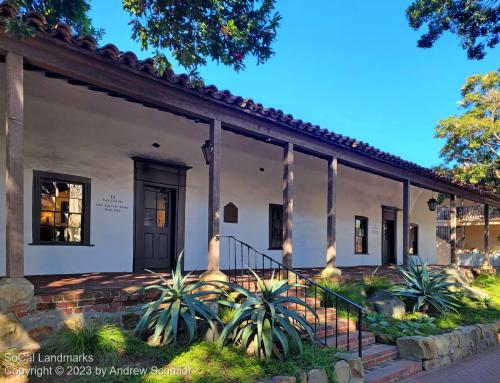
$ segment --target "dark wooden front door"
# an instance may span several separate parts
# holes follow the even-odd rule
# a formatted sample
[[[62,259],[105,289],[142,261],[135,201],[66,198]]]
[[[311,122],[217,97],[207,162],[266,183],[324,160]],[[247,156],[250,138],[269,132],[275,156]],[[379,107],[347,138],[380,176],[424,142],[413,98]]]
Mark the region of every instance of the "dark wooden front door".
[[[384,208],[382,214],[382,264],[397,264],[396,239],[396,220],[397,216],[396,214],[397,210],[388,208]]]
[[[134,211],[135,215],[134,244],[134,271],[141,271],[145,269],[162,270],[171,270],[175,264],[178,256],[183,249],[184,235],[185,177],[187,168],[178,168],[161,164],[136,160],[135,167],[135,204]]]

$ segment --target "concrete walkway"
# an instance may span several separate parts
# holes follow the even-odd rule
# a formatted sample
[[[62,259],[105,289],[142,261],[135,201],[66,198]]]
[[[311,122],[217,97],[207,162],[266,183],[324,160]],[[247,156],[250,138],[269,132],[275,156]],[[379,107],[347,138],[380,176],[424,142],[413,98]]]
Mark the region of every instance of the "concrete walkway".
[[[488,351],[478,355],[455,363],[446,367],[420,373],[408,379],[400,381],[400,383],[500,383],[500,345]]]

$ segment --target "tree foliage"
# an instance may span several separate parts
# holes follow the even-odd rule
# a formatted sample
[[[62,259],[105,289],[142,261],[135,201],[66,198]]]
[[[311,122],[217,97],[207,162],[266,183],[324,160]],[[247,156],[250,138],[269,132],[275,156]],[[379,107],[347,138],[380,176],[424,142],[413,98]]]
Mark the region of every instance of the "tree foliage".
[[[414,0],[407,10],[407,17],[410,25],[415,31],[426,25],[428,30],[418,39],[418,46],[422,48],[429,48],[447,31],[452,33],[459,37],[462,48],[467,50],[468,59],[483,59],[486,53],[484,49],[496,47],[500,38],[500,1],[496,0]]]
[[[245,68],[244,60],[248,56],[254,56],[259,64],[263,63],[273,55],[272,44],[274,42],[281,17],[274,9],[275,0],[192,0],[188,1],[174,0],[123,0],[124,9],[129,12],[132,17],[133,38],[139,41],[143,49],[154,49],[157,67],[162,71],[170,69],[171,64],[167,56],[166,51],[195,77],[197,77],[197,68],[206,64],[208,58],[239,71]]]
[[[449,117],[440,121],[436,129],[436,136],[446,140],[440,154],[447,164],[452,164],[451,173],[456,179],[485,187],[500,194],[500,71],[471,76],[467,78],[462,90],[463,99],[459,103],[460,108],[464,110],[463,114]]]
[[[88,15],[91,7],[88,0],[73,0],[69,1],[57,0],[11,0],[11,3],[23,14],[32,11],[38,11],[44,15],[49,25],[54,25],[60,22],[67,24],[73,28],[78,35],[91,35],[97,40],[101,39],[104,33],[103,29],[94,27],[91,19]],[[22,20],[11,20],[6,28],[17,35],[23,34],[30,34],[23,24]]]

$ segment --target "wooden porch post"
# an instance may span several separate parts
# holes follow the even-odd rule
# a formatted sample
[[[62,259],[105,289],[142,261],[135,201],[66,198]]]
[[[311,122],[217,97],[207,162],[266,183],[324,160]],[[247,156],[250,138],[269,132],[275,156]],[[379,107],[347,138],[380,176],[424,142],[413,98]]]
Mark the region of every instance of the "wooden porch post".
[[[488,204],[485,204],[484,207],[484,253],[483,266],[489,267],[490,263],[489,262],[488,251],[489,253],[489,236],[490,232],[489,227],[489,214],[490,210]]]
[[[24,277],[24,237],[23,214],[23,168],[23,107],[24,103],[23,84],[23,57],[9,52],[6,57],[6,88],[7,104],[5,125],[6,139],[6,276],[13,278]]]
[[[409,262],[409,234],[410,214],[409,209],[410,211],[410,199],[411,185],[409,180],[405,180],[403,183],[403,264],[408,266]]]
[[[326,260],[326,268],[322,270],[321,274],[323,278],[336,279],[341,277],[341,271],[336,266],[336,194],[337,162],[337,157],[330,157],[328,160],[328,179],[327,202],[327,237]]]
[[[293,192],[294,170],[294,148],[293,143],[287,143],[284,148],[283,167],[283,181],[282,185],[283,199],[283,237],[282,250],[283,264],[289,267],[292,267],[293,242],[292,240],[293,220]]]
[[[23,142],[24,114],[23,62],[23,57],[9,51],[6,56],[6,111],[5,126],[6,148],[6,184],[5,188],[6,208],[5,216],[6,232],[6,278],[0,281],[0,298],[9,305],[24,304],[31,302],[34,289],[32,284],[24,278],[24,228],[23,224],[24,210],[23,192],[25,187],[23,182],[24,174],[24,146]]]
[[[457,222],[456,199],[456,195],[451,193],[450,198],[450,261],[453,265],[458,263],[458,258],[456,252],[456,230]]]
[[[209,135],[211,148],[211,156],[209,164],[209,180],[208,203],[208,254],[207,271],[199,277],[203,280],[226,280],[227,278],[224,273],[220,272],[220,266],[219,262],[220,256],[220,242],[219,238],[220,230],[220,187],[221,165],[222,133],[222,128],[221,121],[216,119],[211,121],[210,126],[210,131]]]

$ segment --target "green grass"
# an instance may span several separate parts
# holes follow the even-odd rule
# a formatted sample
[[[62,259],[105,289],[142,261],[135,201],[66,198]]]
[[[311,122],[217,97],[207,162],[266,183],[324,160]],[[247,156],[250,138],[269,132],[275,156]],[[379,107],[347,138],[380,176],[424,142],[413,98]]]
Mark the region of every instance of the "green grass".
[[[82,325],[77,325],[70,327],[64,327],[53,337],[48,345],[44,348],[44,352],[48,354],[91,355],[95,358],[97,363],[115,360],[119,355],[125,351],[126,341],[123,331],[117,325],[111,324],[107,324],[97,321],[90,321]]]
[[[483,323],[489,323],[500,319],[500,276],[495,275],[481,274],[474,280],[474,286],[489,294],[490,299],[484,302],[479,302],[464,298],[461,299],[461,306],[457,313],[449,313],[437,318],[436,323],[439,328],[450,330],[459,326]]]
[[[215,343],[202,342],[191,346],[190,349],[174,357],[166,366],[168,371],[173,368],[180,370],[187,366],[191,367],[192,376],[188,379],[182,376],[150,374],[143,380],[148,383],[167,383],[182,382],[211,383],[251,383],[269,377],[280,375],[297,376],[302,371],[308,371],[312,369],[321,368],[325,369],[331,382],[334,382],[333,360],[337,350],[333,348],[319,348],[308,343],[304,343],[304,351],[302,355],[295,350],[286,361],[275,360],[261,363],[255,358],[247,356],[244,352],[234,347],[221,347]]]
[[[5,376],[11,371],[16,369],[29,367],[29,365],[20,355],[19,351],[15,349],[11,348],[4,350],[0,351],[0,377]]]
[[[93,376],[65,377],[59,381],[75,383],[170,383],[174,382],[209,383],[252,383],[277,375],[288,375],[297,376],[302,371],[318,368],[324,368],[333,383],[333,359],[337,350],[333,348],[320,348],[307,342],[303,344],[302,356],[292,342],[289,358],[283,360],[260,361],[255,357],[247,355],[244,351],[232,346],[222,347],[212,342],[200,342],[187,346],[151,346],[130,332],[113,325],[96,322],[91,322],[73,329],[64,328],[57,333],[52,340],[40,353],[47,354],[77,354],[100,355],[92,365],[109,368],[131,366],[145,368],[150,371],[146,376],[108,375],[103,377]],[[33,382],[44,383],[53,382],[50,377],[33,378]],[[176,370],[185,372],[188,366],[192,375],[171,374]],[[2,354],[0,354],[0,368],[2,361]]]

